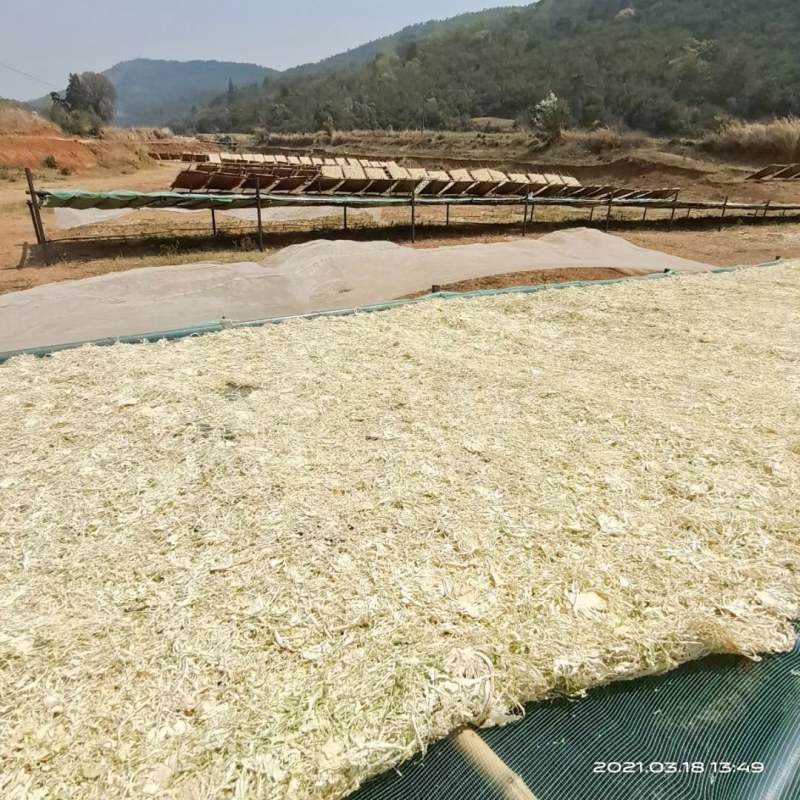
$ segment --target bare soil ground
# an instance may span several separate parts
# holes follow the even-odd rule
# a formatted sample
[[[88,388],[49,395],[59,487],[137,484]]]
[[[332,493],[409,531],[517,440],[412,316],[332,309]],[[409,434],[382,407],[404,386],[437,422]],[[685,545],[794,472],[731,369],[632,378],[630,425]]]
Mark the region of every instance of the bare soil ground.
[[[36,245],[26,204],[25,181],[18,169],[0,169],[0,294],[47,283],[142,267],[212,260],[223,262],[260,259],[253,224],[226,219],[220,222],[218,238],[211,237],[210,217],[143,213],[100,226],[61,232],[54,230],[52,212],[43,211],[45,225],[54,240],[50,248],[53,266],[44,266],[42,254]],[[729,217],[719,233],[716,219],[702,216],[678,219],[670,233],[667,212],[653,212],[644,224],[639,213],[614,212],[609,231],[641,246],[719,265],[763,262],[777,257],[800,258],[800,219]],[[747,168],[696,160],[679,154],[638,150],[625,154],[587,158],[561,167],[584,181],[646,188],[677,187],[690,198],[800,202],[800,185],[744,182]],[[153,191],[167,188],[182,165],[141,159],[143,143],[118,137],[85,142],[48,136],[0,136],[0,166],[16,152],[51,154],[76,174],[38,168],[37,185],[101,190],[126,189]],[[426,208],[419,211],[416,247],[436,247],[444,244],[499,241],[522,235],[522,208],[452,208],[450,227],[444,226],[444,208]],[[265,242],[269,252],[313,238],[341,238],[341,220],[332,219],[268,225]],[[366,240],[388,239],[412,246],[407,209],[383,209],[380,221],[351,221],[349,237]],[[527,235],[538,236],[564,227],[580,225],[606,226],[599,216],[590,222],[588,212],[539,207]],[[459,140],[475,134],[447,134],[449,149],[437,158],[454,162],[458,155],[475,156],[469,147],[458,151]],[[375,136],[372,149],[379,149],[396,138]],[[508,161],[515,152],[502,144],[495,149]],[[488,134],[499,141],[519,134]],[[423,161],[418,147],[412,160]],[[525,282],[538,280],[533,274]]]
[[[564,283],[575,281],[597,281],[629,277],[629,273],[623,270],[603,268],[551,270],[515,272],[505,274],[467,280],[431,288],[431,291],[439,291],[464,293],[482,290],[492,290],[523,286],[533,286]],[[401,299],[412,299],[426,295],[429,292],[418,292]]]

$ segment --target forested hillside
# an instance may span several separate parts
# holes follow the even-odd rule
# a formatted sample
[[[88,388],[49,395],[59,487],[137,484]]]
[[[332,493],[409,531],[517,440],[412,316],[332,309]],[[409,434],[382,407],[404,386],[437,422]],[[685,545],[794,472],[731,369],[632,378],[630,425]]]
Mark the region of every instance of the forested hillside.
[[[409,26],[394,34],[377,39],[360,46],[317,62],[303,65],[286,70],[282,75],[286,77],[308,76],[361,65],[371,60],[380,53],[393,50],[412,40],[421,40],[465,24],[490,21],[501,16],[508,11],[510,7],[499,7],[478,12],[468,13],[444,20],[433,20]]]
[[[222,95],[182,120],[181,128],[200,132],[247,131],[260,127],[270,131],[371,128],[419,128],[424,119],[426,127],[460,129],[473,117],[506,117],[526,121],[535,105],[552,90],[567,106],[570,122],[582,126],[617,123],[657,134],[676,134],[710,127],[726,116],[753,120],[766,116],[800,114],[800,14],[794,0],[544,0],[534,5],[461,21],[420,39],[399,38],[388,51],[378,52],[366,64],[342,67],[332,72],[268,77],[262,85]]]

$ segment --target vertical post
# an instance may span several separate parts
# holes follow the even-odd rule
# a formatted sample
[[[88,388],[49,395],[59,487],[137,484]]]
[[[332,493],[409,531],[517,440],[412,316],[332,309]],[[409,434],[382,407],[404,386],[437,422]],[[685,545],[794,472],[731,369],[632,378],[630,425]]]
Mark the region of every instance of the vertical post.
[[[593,204],[590,208],[590,214],[589,221],[592,222],[593,220],[594,215],[595,207]]]
[[[42,243],[34,209],[33,202],[29,200],[27,204],[30,213],[33,227],[37,242],[38,245]]]
[[[527,234],[528,215],[529,201],[529,195],[526,194],[524,210],[523,225],[522,234],[524,238]]]
[[[411,202],[411,215],[412,237],[412,243],[416,243],[416,186],[412,189]]]
[[[261,209],[261,181],[260,176],[256,176],[256,187],[257,209],[258,234],[259,242],[259,251],[264,252],[263,235],[262,214]]]
[[[610,228],[611,214],[614,195],[614,191],[612,191],[609,197],[608,204],[606,220],[605,228],[605,232],[608,233]]]
[[[765,205],[763,216],[765,219],[766,217],[768,212],[771,204],[771,199],[768,199]]]
[[[536,213],[536,206],[535,202],[532,202],[531,207],[530,222],[533,223],[535,219]]]
[[[50,266],[50,260],[46,237],[41,216],[38,200],[35,190],[32,173],[30,169],[26,167],[25,172],[31,200],[31,209],[33,217],[35,231],[37,236],[37,241],[42,248],[46,264]]]
[[[689,219],[691,214],[691,207],[687,209],[687,213],[686,218]]]
[[[448,226],[449,228],[450,222],[450,203],[446,204],[446,226]]]
[[[346,233],[348,230],[348,210],[346,204],[343,209],[343,229]]]
[[[646,206],[644,209],[642,220],[643,222],[646,221],[648,212],[648,208]]]
[[[670,218],[669,231],[672,232],[674,227],[674,221],[677,207],[679,192],[676,192],[673,202],[672,209],[671,217]]]
[[[727,195],[724,201],[718,226],[718,231],[722,230],[723,221],[724,221],[726,213],[729,199]]]
[[[217,228],[215,211],[212,207],[211,211],[212,231],[214,237],[217,238]]]

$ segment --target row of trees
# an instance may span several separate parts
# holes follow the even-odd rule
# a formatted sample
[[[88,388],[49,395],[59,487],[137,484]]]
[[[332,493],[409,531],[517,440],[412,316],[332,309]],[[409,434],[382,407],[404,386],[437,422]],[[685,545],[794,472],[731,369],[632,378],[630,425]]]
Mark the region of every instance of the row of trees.
[[[51,93],[50,118],[66,131],[77,135],[97,134],[103,125],[111,124],[115,119],[116,91],[110,80],[103,75],[93,72],[85,72],[81,74],[70,74],[67,89],[63,96],[59,93]]]
[[[222,95],[176,124],[183,130],[205,132],[262,129],[279,132],[337,129],[417,128],[464,129],[472,117],[502,117],[531,125],[532,109],[552,92],[564,100],[565,121],[580,127],[618,123],[662,135],[680,135],[712,126],[725,117],[752,119],[770,115],[800,114],[800,59],[796,58],[796,42],[800,40],[800,14],[796,13],[796,0],[702,0],[542,0],[538,4],[462,25],[426,39],[401,41],[391,51],[379,53],[367,63],[325,74],[267,78],[263,84]]]

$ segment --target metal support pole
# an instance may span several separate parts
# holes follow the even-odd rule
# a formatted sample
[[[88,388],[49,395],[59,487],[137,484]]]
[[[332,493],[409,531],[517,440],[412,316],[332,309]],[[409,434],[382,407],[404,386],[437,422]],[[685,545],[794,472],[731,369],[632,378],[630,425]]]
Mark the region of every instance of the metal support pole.
[[[678,199],[679,193],[676,193],[673,201],[671,217],[670,218],[669,231],[672,232],[674,227],[674,221],[677,208]]]
[[[766,218],[768,212],[771,204],[771,199],[768,199],[765,205],[763,217]]]
[[[605,232],[608,233],[610,228],[611,214],[614,195],[613,190],[608,201],[607,215],[606,217]]]
[[[47,245],[47,240],[42,220],[37,196],[35,190],[32,173],[30,169],[26,167],[25,172],[31,200],[31,209],[33,216],[34,226],[37,237],[37,242],[42,248],[46,265],[50,265],[49,251]]]
[[[727,209],[727,206],[730,198],[726,196],[725,200],[723,204],[721,215],[719,221],[718,227],[718,231],[722,230],[723,221],[724,221]]]
[[[591,206],[590,210],[590,214],[589,221],[592,222],[593,220],[595,208],[595,206]]]
[[[536,214],[536,205],[534,201],[531,205],[530,223],[531,222],[532,224],[535,220]]]
[[[446,226],[448,226],[449,228],[450,222],[450,204],[446,204]]]
[[[691,214],[692,208],[691,210],[691,207],[687,209],[687,213],[686,218],[689,219]]]
[[[412,237],[412,243],[416,243],[416,187],[412,190],[411,201],[411,215]]]
[[[346,233],[348,230],[348,210],[346,204],[343,209],[343,229]]]
[[[261,205],[261,183],[260,176],[256,176],[256,181],[257,216],[258,227],[259,249],[262,253],[264,251],[262,218]]]
[[[528,216],[529,198],[527,194],[525,200],[523,223],[523,227],[522,232],[524,238],[527,234]]]
[[[642,220],[642,221],[646,221],[648,212],[648,208],[646,207],[645,206]]]
[[[211,211],[212,231],[214,237],[217,238],[217,228],[215,211],[212,207]]]

